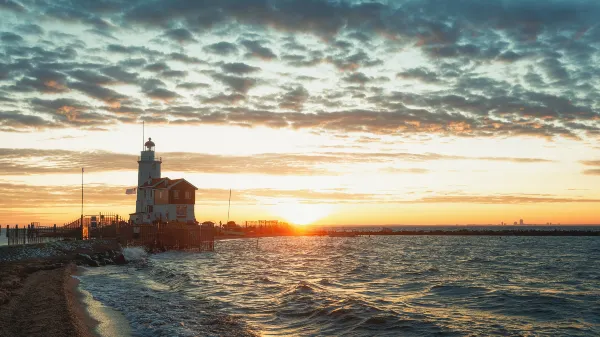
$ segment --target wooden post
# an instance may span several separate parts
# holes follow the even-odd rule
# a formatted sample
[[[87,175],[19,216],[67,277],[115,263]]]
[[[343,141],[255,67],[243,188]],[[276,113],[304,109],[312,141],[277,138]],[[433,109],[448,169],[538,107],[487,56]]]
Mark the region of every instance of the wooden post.
[[[6,228],[6,237],[8,238],[9,237],[9,233],[10,225],[7,225]]]

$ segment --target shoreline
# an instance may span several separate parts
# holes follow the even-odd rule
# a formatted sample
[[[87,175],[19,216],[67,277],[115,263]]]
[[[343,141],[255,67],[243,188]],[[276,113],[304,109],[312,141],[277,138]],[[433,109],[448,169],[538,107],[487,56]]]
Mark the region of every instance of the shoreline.
[[[3,291],[3,298],[0,304],[0,337],[53,336],[97,337],[92,333],[95,322],[90,317],[86,317],[85,312],[80,304],[76,288],[77,284],[71,275],[76,267],[74,263],[66,261],[58,262],[50,260],[32,260],[7,263],[0,271],[0,279]]]
[[[79,277],[83,272],[82,267],[75,267],[71,274],[70,279],[67,283],[69,288],[74,294],[75,300],[71,307],[80,313],[79,320],[85,324],[87,329],[96,337],[128,337],[132,335],[131,327],[123,314],[103,304],[99,301],[95,299],[91,293],[82,288]]]
[[[111,334],[102,332],[111,332],[113,318],[125,329],[122,324],[124,319],[120,319],[116,313],[112,313],[81,288],[77,275],[81,272],[76,265],[81,254],[103,254],[109,251],[122,250],[116,242],[99,242],[95,244],[76,243],[71,246],[49,246],[45,244],[17,247],[12,247],[1,249],[4,259],[0,259],[0,332],[0,337],[43,337],[47,336],[66,337],[100,337],[123,336],[121,332]]]

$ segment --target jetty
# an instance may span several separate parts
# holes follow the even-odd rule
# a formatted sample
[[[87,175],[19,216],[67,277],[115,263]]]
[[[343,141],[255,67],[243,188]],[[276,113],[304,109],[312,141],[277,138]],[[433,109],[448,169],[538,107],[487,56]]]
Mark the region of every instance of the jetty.
[[[105,214],[83,216],[61,226],[42,226],[35,222],[22,227],[6,225],[6,232],[8,245],[19,245],[34,244],[64,240],[115,240],[124,247],[131,246],[143,246],[150,250],[161,251],[174,250],[214,251],[214,244],[215,232],[214,227],[211,223],[195,224],[172,222],[156,222],[148,224],[136,224],[130,221],[124,221],[118,214]]]

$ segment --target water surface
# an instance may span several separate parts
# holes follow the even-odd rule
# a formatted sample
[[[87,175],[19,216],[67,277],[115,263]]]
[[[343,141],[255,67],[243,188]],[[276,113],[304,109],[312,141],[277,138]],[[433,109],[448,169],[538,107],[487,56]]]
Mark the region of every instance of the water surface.
[[[82,275],[82,286],[103,303],[124,313],[137,336],[162,336],[227,335],[233,331],[242,334],[255,332],[267,336],[365,336],[430,335],[453,336],[480,335],[560,335],[591,336],[600,334],[600,237],[519,237],[379,236],[350,238],[308,237],[244,239],[216,242],[216,253],[169,252],[150,256],[145,263],[92,269]]]

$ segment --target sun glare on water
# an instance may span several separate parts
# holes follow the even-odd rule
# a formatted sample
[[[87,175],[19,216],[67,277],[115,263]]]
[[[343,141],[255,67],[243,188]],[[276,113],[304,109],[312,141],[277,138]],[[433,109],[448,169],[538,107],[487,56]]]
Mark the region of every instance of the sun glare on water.
[[[331,205],[321,204],[307,204],[296,202],[291,203],[280,203],[274,206],[273,212],[283,218],[289,223],[297,225],[309,225],[320,219],[321,219],[330,214],[332,209]]]

